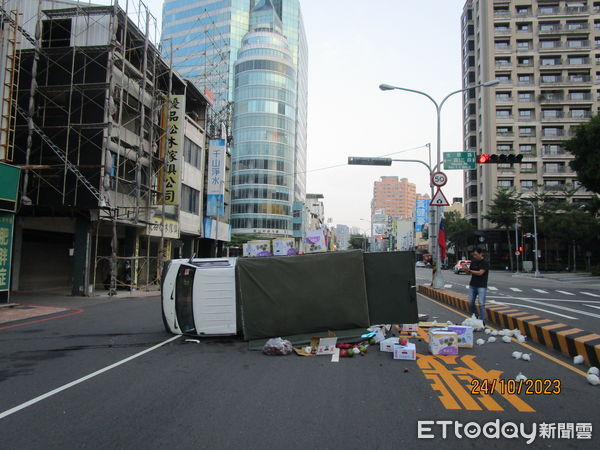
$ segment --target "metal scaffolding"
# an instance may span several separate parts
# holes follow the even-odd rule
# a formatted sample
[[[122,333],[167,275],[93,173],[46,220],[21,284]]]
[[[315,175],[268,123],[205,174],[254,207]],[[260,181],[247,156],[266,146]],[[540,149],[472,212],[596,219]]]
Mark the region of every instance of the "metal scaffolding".
[[[160,253],[153,251],[150,236],[145,236],[145,248],[139,244],[141,232],[157,216],[165,224],[165,208],[161,206],[165,183],[159,183],[165,161],[159,149],[165,130],[161,124],[161,114],[170,94],[172,69],[161,60],[158,48],[156,19],[141,0],[114,0],[103,6],[97,6],[99,2],[71,2],[44,0],[37,2],[37,13],[21,26],[17,22],[19,1],[3,0],[2,17],[12,28],[27,45],[15,45],[12,74],[17,63],[21,59],[21,77],[12,78],[11,86],[19,85],[16,121],[11,119],[10,99],[3,103],[3,129],[14,129],[14,162],[23,169],[22,199],[23,213],[69,214],[76,217],[86,216],[92,224],[93,257],[91,270],[93,290],[98,280],[114,295],[118,286],[140,289],[157,284],[162,267],[164,237],[161,237]],[[119,236],[119,225],[126,226],[136,234],[132,249],[128,235]],[[125,276],[119,275],[119,265],[125,266]]]

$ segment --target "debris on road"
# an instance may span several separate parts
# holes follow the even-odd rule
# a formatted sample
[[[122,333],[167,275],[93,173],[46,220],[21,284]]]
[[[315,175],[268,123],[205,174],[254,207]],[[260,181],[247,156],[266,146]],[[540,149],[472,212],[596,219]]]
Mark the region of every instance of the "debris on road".
[[[185,342],[187,342],[199,344],[200,342],[200,340],[196,339],[185,339]]]
[[[518,360],[519,359],[521,359],[523,355],[523,353],[518,351],[514,351],[512,354],[512,357]]]
[[[573,358],[573,363],[576,364],[582,364],[584,361],[584,357],[580,355],[578,355]]]
[[[485,344],[485,340],[480,338],[479,339],[478,338],[476,342],[479,346],[480,344],[480,346]]]
[[[488,343],[491,343],[496,342],[496,338],[492,336],[491,335],[488,339]]]
[[[505,343],[509,343],[511,342],[511,338],[509,336],[505,335],[502,337],[502,341]]]
[[[528,378],[520,372],[519,373],[515,378],[516,381],[526,381]]]
[[[597,367],[593,367],[593,366],[589,368],[587,373],[588,375],[592,374],[598,376],[600,376],[600,371]]]
[[[290,354],[293,350],[292,344],[288,341],[280,337],[269,339],[265,344],[263,348],[263,353],[266,355],[286,355]]]
[[[529,354],[523,354],[521,359],[525,361],[530,361],[531,359],[531,355]]]
[[[590,384],[595,386],[596,385],[600,384],[600,378],[596,375],[592,374],[588,374],[586,377],[587,380]]]
[[[471,327],[476,331],[480,331],[484,330],[485,326],[484,328],[483,320],[477,319],[475,315],[473,315],[469,318],[465,319],[462,323],[463,326],[467,326]]]

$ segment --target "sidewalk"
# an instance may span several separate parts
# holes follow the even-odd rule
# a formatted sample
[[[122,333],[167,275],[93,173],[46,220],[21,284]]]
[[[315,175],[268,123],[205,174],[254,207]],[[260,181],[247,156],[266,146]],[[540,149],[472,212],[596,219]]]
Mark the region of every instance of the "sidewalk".
[[[98,291],[94,297],[79,297],[71,296],[63,290],[51,290],[47,291],[15,292],[10,295],[10,303],[0,304],[0,330],[10,323],[28,320],[67,314],[71,315],[83,312],[83,308],[102,302],[129,299],[142,299],[160,296],[160,291],[118,291],[116,296],[109,296],[107,291]]]

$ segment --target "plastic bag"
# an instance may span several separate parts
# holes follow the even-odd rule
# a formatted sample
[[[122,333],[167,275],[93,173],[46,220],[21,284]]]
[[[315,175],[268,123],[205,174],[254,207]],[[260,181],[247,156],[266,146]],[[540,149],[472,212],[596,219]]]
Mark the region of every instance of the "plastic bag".
[[[263,353],[267,355],[285,355],[290,354],[293,350],[292,344],[288,341],[279,337],[277,338],[272,338],[267,341],[263,347]]]
[[[477,319],[475,315],[472,315],[472,317],[465,319],[462,323],[463,326],[468,326],[472,327],[474,331],[479,331],[484,329],[483,321],[479,319]]]

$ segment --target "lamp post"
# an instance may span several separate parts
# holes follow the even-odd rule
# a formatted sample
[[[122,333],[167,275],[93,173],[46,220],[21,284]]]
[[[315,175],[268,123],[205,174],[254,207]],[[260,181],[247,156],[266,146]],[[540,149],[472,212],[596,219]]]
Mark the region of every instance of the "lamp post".
[[[373,234],[372,226],[372,222],[371,221],[366,219],[361,218],[358,220],[368,222],[370,226],[370,236],[374,235]],[[363,242],[364,246],[364,252],[366,253],[368,248],[367,241],[367,237],[365,232],[365,237]]]
[[[445,96],[441,102],[439,103],[428,94],[422,91],[385,84],[380,84],[379,88],[384,91],[393,90],[398,90],[410,92],[422,95],[428,98],[436,106],[437,122],[437,167],[441,169],[441,110],[446,101],[453,95],[472,89],[479,87],[489,87],[499,84],[498,79],[485,82],[466,87],[452,92]],[[441,211],[439,207],[436,207],[433,217],[433,221],[430,236],[430,245],[433,250],[433,254],[435,265],[435,269],[433,275],[432,286],[435,288],[444,288],[443,273],[442,275],[439,247],[437,240],[439,228],[439,224],[441,219]]]
[[[538,250],[537,222],[536,217],[536,212],[534,203],[528,200],[524,199],[515,199],[516,201],[523,202],[529,204],[532,208],[533,213],[534,231],[534,250],[535,270],[534,277],[538,278],[541,276],[539,271]]]

